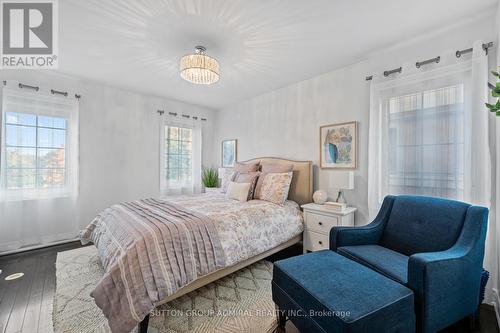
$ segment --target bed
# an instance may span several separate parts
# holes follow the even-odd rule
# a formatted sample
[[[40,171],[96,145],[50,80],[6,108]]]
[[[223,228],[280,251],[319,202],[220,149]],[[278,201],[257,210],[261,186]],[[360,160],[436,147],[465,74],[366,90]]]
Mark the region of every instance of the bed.
[[[214,192],[192,196],[180,196],[161,199],[146,199],[114,205],[101,212],[82,233],[82,242],[90,241],[95,244],[106,273],[91,295],[106,317],[113,332],[129,332],[139,323],[139,332],[147,332],[149,313],[157,306],[166,303],[299,242],[302,238],[303,220],[299,205],[312,201],[312,163],[308,161],[298,161],[276,158],[256,158],[243,163],[255,162],[281,164],[293,164],[293,176],[288,198],[283,206],[260,200],[253,200],[243,203],[225,198],[225,194]]]

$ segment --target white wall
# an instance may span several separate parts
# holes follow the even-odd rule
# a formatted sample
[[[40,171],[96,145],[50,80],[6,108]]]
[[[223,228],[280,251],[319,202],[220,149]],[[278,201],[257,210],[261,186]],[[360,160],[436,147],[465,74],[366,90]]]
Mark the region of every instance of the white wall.
[[[492,203],[492,213],[496,212],[496,219],[490,222],[489,226],[487,242],[488,247],[486,252],[491,278],[488,284],[486,296],[488,301],[495,305],[497,320],[500,328],[500,192],[499,194],[500,186],[500,117],[496,117],[495,122],[491,129],[494,134],[493,142],[492,146],[496,148],[492,152],[492,160],[495,166],[491,169],[496,171],[495,176],[492,180],[492,184],[496,184],[494,196],[494,200]],[[496,20],[496,62],[497,68],[500,68],[500,4],[497,9]],[[491,77],[491,82],[495,82],[495,78]]]
[[[315,182],[314,189],[326,189],[326,181],[332,170],[319,170],[317,166],[319,158],[319,129],[321,125],[354,121],[359,121],[358,167],[355,171],[355,190],[345,192],[347,201],[358,208],[355,218],[357,225],[368,223],[367,190],[368,158],[369,82],[365,81],[365,76],[374,73],[379,74],[385,70],[395,68],[405,63],[412,63],[437,56],[444,52],[448,53],[471,47],[474,40],[481,39],[489,41],[494,39],[494,12],[429,35],[415,38],[404,43],[367,56],[366,60],[283,88],[228,107],[218,112],[215,131],[214,156],[220,156],[220,140],[234,138],[238,139],[238,160],[244,160],[261,156],[273,156],[303,160],[312,160],[315,165]],[[334,198],[335,194],[329,190],[330,197]]]
[[[0,252],[16,249],[22,246],[45,244],[61,240],[75,238],[79,229],[87,225],[100,210],[114,203],[159,195],[159,131],[160,117],[156,111],[157,109],[206,117],[208,121],[204,125],[203,161],[209,161],[211,157],[214,112],[204,108],[121,90],[91,82],[40,71],[0,71],[0,80],[6,80],[10,83],[15,81],[40,86],[43,91],[52,89],[77,92],[82,95],[80,103],[80,140],[79,195],[76,201],[67,198],[35,201],[0,202]]]

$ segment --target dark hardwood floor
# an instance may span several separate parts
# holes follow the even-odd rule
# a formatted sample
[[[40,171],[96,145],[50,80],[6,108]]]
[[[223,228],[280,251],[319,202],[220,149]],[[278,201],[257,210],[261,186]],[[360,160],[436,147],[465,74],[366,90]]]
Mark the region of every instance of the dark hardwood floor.
[[[44,333],[53,332],[51,319],[52,304],[55,288],[55,264],[57,252],[73,249],[81,246],[78,241],[66,244],[0,257],[0,268],[2,272],[0,276],[0,333],[14,332],[31,333],[40,332]],[[6,282],[5,277],[18,272],[24,273],[24,277]]]
[[[2,272],[0,276],[0,333],[48,333],[53,331],[51,320],[52,304],[55,288],[55,264],[57,252],[73,249],[81,246],[79,241],[67,244],[11,255],[0,257],[0,268]],[[464,332],[483,333],[499,333],[494,312],[491,306],[482,305],[480,312],[480,321],[474,330],[469,330],[468,322],[464,321],[456,324],[441,333],[460,333]],[[285,250],[267,259],[274,261],[303,253],[299,245]],[[20,272],[24,273],[23,277],[16,280],[6,281],[5,276]],[[287,333],[299,332],[289,321],[287,327]]]

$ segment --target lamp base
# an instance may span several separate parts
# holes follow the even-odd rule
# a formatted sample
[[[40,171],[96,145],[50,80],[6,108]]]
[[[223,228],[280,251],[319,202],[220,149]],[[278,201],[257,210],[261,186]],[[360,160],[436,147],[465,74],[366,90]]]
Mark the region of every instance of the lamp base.
[[[343,203],[347,204],[347,202],[345,198],[342,190],[340,190],[339,189],[338,194],[336,201],[338,203]]]

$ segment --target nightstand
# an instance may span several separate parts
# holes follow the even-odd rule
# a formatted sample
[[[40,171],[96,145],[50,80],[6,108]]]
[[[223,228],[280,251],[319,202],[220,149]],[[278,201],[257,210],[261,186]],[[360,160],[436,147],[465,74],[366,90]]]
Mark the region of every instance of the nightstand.
[[[319,204],[309,203],[301,206],[304,212],[305,225],[303,239],[303,245],[304,253],[321,250],[329,248],[329,233],[331,228],[337,226],[354,226],[354,213],[357,209],[353,207],[348,207],[343,211],[336,211]]]

